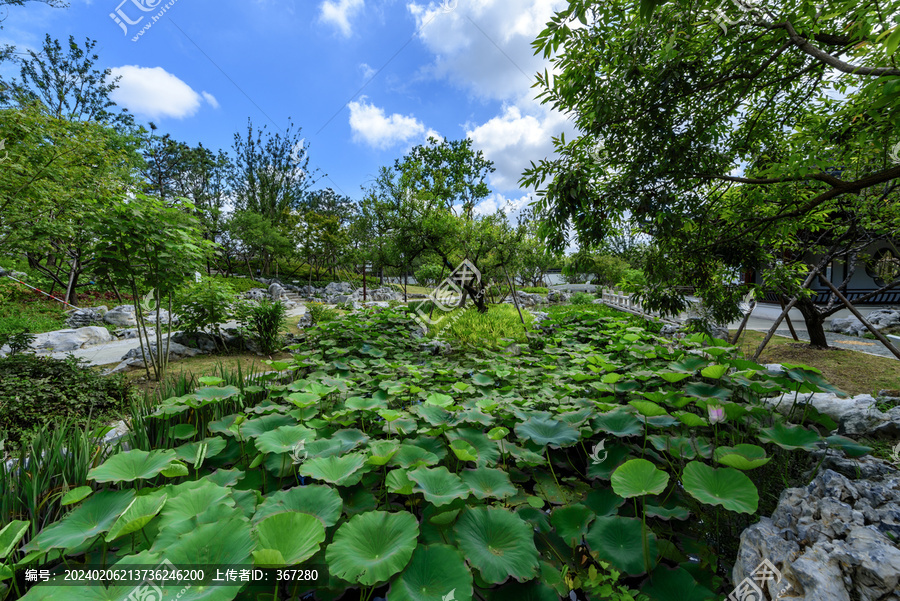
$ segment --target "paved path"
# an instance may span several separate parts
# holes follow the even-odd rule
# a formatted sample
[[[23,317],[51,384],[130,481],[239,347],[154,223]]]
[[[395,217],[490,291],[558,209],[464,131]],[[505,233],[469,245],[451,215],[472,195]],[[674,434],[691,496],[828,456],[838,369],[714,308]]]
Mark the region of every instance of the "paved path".
[[[49,356],[60,359],[64,358],[70,355],[85,360],[88,365],[99,366],[118,364],[129,351],[140,347],[140,340],[136,339],[118,340],[105,344],[90,346],[75,351],[51,353]],[[306,307],[301,305],[286,311],[286,317],[303,315],[306,311]],[[237,327],[237,322],[231,321],[223,324],[223,328],[230,328]],[[151,342],[155,341],[155,337],[151,337]]]

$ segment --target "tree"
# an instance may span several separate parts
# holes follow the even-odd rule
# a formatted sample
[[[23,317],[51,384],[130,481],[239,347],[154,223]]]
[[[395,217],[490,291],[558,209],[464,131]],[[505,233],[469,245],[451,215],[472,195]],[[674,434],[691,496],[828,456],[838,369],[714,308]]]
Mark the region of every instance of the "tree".
[[[822,11],[810,0],[783,6],[768,5],[745,12],[742,20],[724,24],[718,16],[719,2],[677,0],[655,9],[656,2],[572,0],[536,39],[535,48],[553,59],[556,76],[540,75],[541,100],[572,115],[581,135],[575,140],[555,139],[558,156],[532,165],[523,176],[522,185],[538,188],[545,236],[554,248],[563,247],[569,223],[573,224],[582,243],[589,245],[606,239],[621,222],[629,221],[654,240],[646,259],[648,286],[642,298],[648,306],[672,314],[685,308],[685,297],[673,286],[692,285],[720,323],[735,317],[742,290],[730,285],[747,269],[765,270],[785,265],[784,256],[794,258],[777,279],[776,292],[802,297],[799,284],[816,265],[809,262],[824,248],[830,257],[849,257],[865,241],[890,236],[893,221],[876,208],[886,206],[896,214],[899,165],[888,162],[893,135],[900,123],[900,76],[895,53],[900,34],[888,17],[900,9],[898,0],[880,6],[837,0]],[[826,345],[821,322],[809,310],[805,314],[812,344]]]
[[[0,139],[6,139],[8,159],[0,163],[0,242],[6,251],[24,255],[32,267],[65,291],[65,301],[76,306],[81,275],[92,268],[98,229],[111,210],[126,195],[134,181],[132,175],[140,160],[137,150],[138,141],[100,123],[72,121],[47,113],[42,103],[34,102],[17,109],[0,109]]]
[[[166,342],[163,346],[161,311],[164,304],[171,316],[174,295],[202,266],[206,258],[213,250],[213,244],[203,239],[200,224],[192,215],[195,208],[184,202],[171,206],[158,199],[141,194],[125,202],[115,205],[98,232],[99,273],[123,288],[130,290],[135,300],[141,346],[149,379],[151,365],[157,382],[164,380],[167,367],[172,322],[168,319]],[[155,312],[154,326],[157,344],[157,354],[151,352],[149,331],[142,309]],[[146,301],[137,306],[138,298]]]
[[[264,128],[256,131],[249,120],[246,136],[234,135],[234,150],[235,156],[229,180],[237,210],[256,214],[278,231],[278,235],[288,238],[291,225],[287,223],[290,219],[291,212],[299,209],[314,181],[309,169],[308,147],[300,136],[300,129],[293,131],[293,123],[283,133],[268,134]],[[262,269],[265,274],[273,262],[272,250],[274,245],[262,245],[261,249]]]
[[[41,52],[27,51],[28,58],[20,60],[21,81],[14,80],[8,83],[0,82],[0,103],[23,105],[39,99],[51,115],[74,121],[90,121],[104,123],[127,129],[134,128],[133,116],[124,109],[117,111],[109,110],[116,106],[110,96],[120,78],[111,78],[111,69],[100,71],[93,67],[99,58],[93,51],[97,42],[88,38],[80,48],[72,35],[68,39],[68,52],[64,54],[62,44],[46,34]]]

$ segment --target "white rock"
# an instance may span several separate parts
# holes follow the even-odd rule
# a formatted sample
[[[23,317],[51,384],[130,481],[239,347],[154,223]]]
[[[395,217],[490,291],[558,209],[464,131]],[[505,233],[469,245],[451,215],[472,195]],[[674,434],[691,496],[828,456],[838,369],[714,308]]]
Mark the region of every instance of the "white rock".
[[[65,352],[74,351],[88,346],[110,342],[114,339],[112,335],[105,327],[91,326],[82,328],[63,330],[37,334],[32,347],[37,350],[53,352]]]
[[[137,325],[136,310],[133,305],[126,305],[113,308],[103,316],[103,320],[109,324],[121,327],[133,327]]]

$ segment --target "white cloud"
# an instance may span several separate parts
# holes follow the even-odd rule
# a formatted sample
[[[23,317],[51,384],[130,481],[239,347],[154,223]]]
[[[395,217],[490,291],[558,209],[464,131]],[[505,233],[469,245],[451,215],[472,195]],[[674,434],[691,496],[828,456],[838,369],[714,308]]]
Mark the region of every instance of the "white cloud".
[[[387,116],[382,108],[366,102],[366,97],[361,97],[359,102],[350,102],[350,123],[354,141],[362,142],[374,148],[383,149],[422,138],[426,132],[426,127],[413,116],[406,116],[395,113]]]
[[[345,37],[349,37],[352,33],[352,27],[349,21],[363,9],[365,4],[364,0],[325,0],[320,7],[320,20],[330,24],[338,28]]]
[[[567,0],[457,0],[454,10],[445,10],[440,3],[418,4],[412,1],[406,6],[416,20],[420,39],[435,58],[430,70],[435,77],[448,79],[460,85],[476,95],[484,98],[506,100],[534,95],[530,88],[536,73],[548,66],[542,56],[535,56],[531,45],[538,33],[542,31],[555,12],[567,6]]]
[[[216,109],[219,109],[220,105],[216,98],[211,94],[203,90],[202,95],[203,97],[209,105]]]
[[[518,198],[511,198],[499,193],[494,193],[473,208],[476,215],[490,215],[495,213],[498,209],[502,209],[511,222],[515,223],[518,216],[534,199],[531,195],[524,195]]]
[[[367,81],[373,77],[377,72],[376,70],[366,63],[363,63],[359,66],[363,76],[363,79]]]
[[[206,97],[207,102],[213,104],[216,100],[209,94],[202,97],[187,84],[161,67],[150,68],[131,65],[111,69],[113,78],[121,76],[118,88],[111,95],[112,100],[138,116],[157,119],[168,117],[180,119],[192,116],[198,111],[202,103],[202,98]]]
[[[529,162],[553,155],[552,138],[564,131],[571,134],[573,127],[560,113],[548,112],[536,106],[528,115],[519,106],[507,105],[502,114],[489,120],[485,123],[469,129],[466,136],[472,139],[475,147],[484,152],[486,158],[494,162],[497,171],[490,175],[492,187],[503,190],[512,190],[519,189],[518,181]]]

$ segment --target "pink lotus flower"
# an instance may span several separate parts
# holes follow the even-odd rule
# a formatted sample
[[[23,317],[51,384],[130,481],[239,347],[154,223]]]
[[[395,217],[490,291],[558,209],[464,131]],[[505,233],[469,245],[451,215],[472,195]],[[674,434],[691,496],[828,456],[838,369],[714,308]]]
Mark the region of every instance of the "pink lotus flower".
[[[709,418],[710,424],[714,424],[725,421],[725,414],[723,406],[713,405],[708,405]]]

